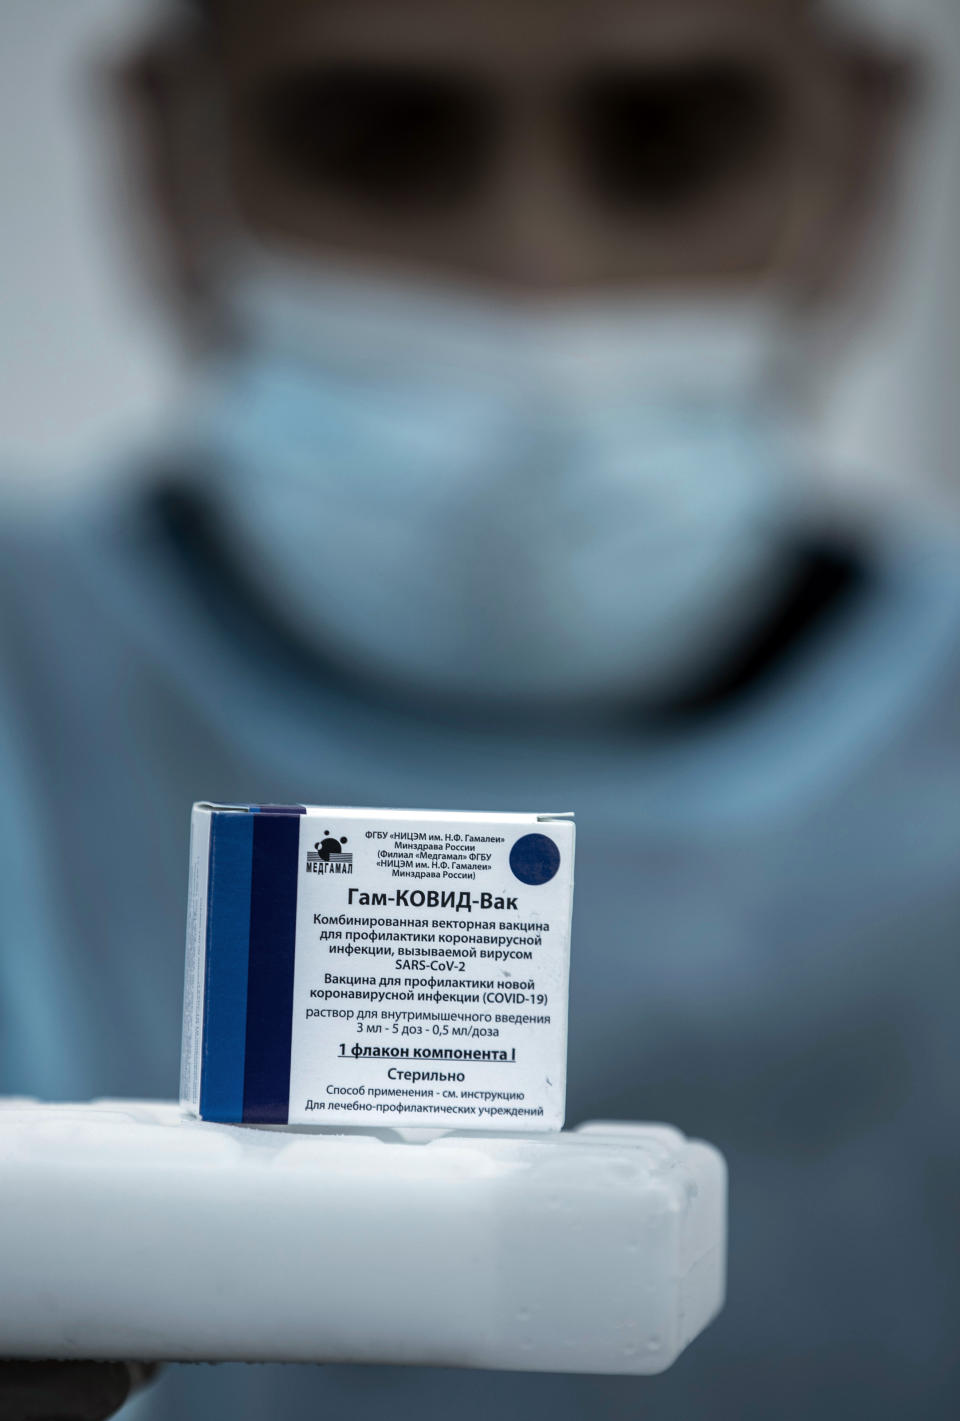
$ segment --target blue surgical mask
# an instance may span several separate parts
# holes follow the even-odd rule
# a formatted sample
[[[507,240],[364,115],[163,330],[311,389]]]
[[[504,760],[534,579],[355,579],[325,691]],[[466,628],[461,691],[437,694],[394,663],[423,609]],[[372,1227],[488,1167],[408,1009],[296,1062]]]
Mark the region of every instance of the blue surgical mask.
[[[313,269],[261,255],[242,266],[228,292],[240,339],[205,384],[200,413],[202,438],[214,449],[216,493],[233,539],[264,591],[301,630],[353,669],[424,691],[506,701],[584,703],[662,693],[716,651],[719,640],[753,618],[771,568],[786,484],[764,385],[777,336],[772,316],[739,303],[703,308],[565,304],[512,307],[449,291]]]

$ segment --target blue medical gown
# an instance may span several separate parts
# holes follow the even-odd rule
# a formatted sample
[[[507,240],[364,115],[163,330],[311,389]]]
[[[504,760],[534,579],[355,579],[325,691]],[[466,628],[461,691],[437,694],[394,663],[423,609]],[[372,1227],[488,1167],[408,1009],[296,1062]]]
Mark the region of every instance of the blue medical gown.
[[[700,1419],[951,1418],[960,1415],[958,1245],[960,726],[960,562],[948,541],[905,532],[876,538],[870,589],[794,653],[755,693],[680,730],[510,731],[403,712],[300,669],[244,635],[227,604],[201,596],[138,494],[63,509],[55,520],[7,527],[0,567],[3,649],[0,689],[0,990],[3,1090],[56,1097],[177,1093],[188,814],[193,799],[576,810],[579,832],[571,993],[568,1122],[600,1117],[668,1120],[721,1146],[731,1166],[730,1292],[726,1312],[665,1377],[637,1380],[352,1367],[171,1368],[143,1405],[145,1415],[175,1418],[451,1417]]]

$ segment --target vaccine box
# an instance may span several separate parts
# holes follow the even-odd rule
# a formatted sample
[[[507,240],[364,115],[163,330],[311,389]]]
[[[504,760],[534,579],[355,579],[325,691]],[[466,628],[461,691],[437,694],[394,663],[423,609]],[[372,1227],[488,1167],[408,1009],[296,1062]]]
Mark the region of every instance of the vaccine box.
[[[199,805],[192,814],[180,1104],[189,1113],[214,1122],[335,1127],[420,1126],[503,1132],[560,1130],[564,1117],[569,947],[573,884],[574,826],[572,815],[407,811],[288,805]]]

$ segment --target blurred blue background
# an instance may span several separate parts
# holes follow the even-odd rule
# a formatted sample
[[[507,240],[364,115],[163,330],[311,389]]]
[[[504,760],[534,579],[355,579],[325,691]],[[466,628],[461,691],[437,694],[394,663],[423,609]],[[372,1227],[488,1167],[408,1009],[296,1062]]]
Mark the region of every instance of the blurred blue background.
[[[373,1416],[609,1418],[952,1421],[958,1412],[957,1047],[960,806],[960,269],[960,12],[953,0],[868,0],[822,8],[822,29],[791,1],[693,0],[611,6],[638,29],[642,114],[672,112],[678,150],[596,139],[624,118],[616,85],[576,91],[600,185],[641,153],[653,214],[578,207],[551,167],[515,168],[460,218],[417,211],[391,141],[367,142],[384,78],[350,61],[332,76],[311,25],[338,11],[351,44],[401,51],[434,30],[372,0],[358,23],[336,0],[276,0],[290,27],[270,28],[271,6],[223,1],[228,39],[212,70],[229,74],[230,196],[214,211],[225,167],[191,28],[165,30],[174,8],[125,0],[6,0],[0,12],[0,538],[0,1089],[55,1098],[176,1093],[188,808],[193,799],[576,810],[579,831],[567,1118],[663,1118],[720,1146],[731,1164],[731,1292],[726,1312],[666,1376],[648,1381],[343,1368],[172,1368],[135,1406],[144,1418]],[[655,27],[682,11],[701,100],[698,45],[748,55],[746,86],[723,69],[711,97],[760,163],[751,193],[710,189],[702,217],[670,208],[688,140],[698,160],[721,150],[658,86]],[[447,36],[458,63],[483,51],[496,85],[431,89],[444,121],[420,126],[435,165],[466,150],[431,143],[457,115],[468,138],[519,45],[532,93],[554,60],[494,3],[464,7],[481,43]],[[859,187],[836,165],[862,121],[884,195],[837,291],[796,238]],[[802,201],[762,259],[738,256],[724,300],[703,284],[796,162]],[[539,310],[545,273],[582,262],[601,309]],[[502,260],[515,280],[507,303],[449,279]],[[557,28],[574,66],[593,11],[570,1]],[[687,264],[661,291],[637,252]],[[125,58],[157,33],[174,35],[133,72]],[[764,109],[766,62],[790,101]],[[525,109],[523,78],[488,131]],[[148,167],[162,224],[144,199]],[[364,129],[337,137],[344,112]]]

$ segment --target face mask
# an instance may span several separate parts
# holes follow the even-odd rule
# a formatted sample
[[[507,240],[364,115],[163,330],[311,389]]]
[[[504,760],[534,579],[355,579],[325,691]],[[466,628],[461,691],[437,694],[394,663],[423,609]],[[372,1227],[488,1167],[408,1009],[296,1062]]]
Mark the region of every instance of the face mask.
[[[751,618],[770,570],[785,486],[761,387],[776,343],[776,322],[762,309],[560,305],[517,308],[383,279],[326,273],[261,258],[240,270],[228,293],[239,337],[235,353],[212,372],[199,411],[201,438],[214,457],[216,496],[243,561],[287,619],[352,669],[424,692],[507,701],[591,702],[661,693],[715,654],[718,642]]]

